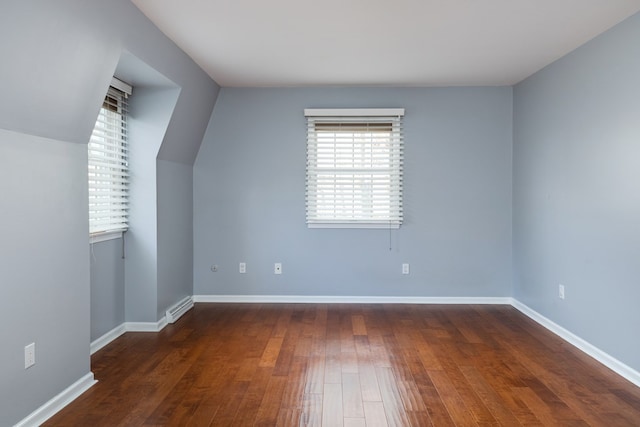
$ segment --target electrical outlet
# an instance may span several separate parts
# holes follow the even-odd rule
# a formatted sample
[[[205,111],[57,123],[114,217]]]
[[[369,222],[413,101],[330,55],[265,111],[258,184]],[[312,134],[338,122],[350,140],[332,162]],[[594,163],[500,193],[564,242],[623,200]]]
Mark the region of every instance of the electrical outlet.
[[[408,275],[410,271],[408,263],[403,263],[402,266],[402,274],[404,275]]]
[[[34,365],[35,365],[35,343],[32,343],[24,347],[25,366],[25,370],[26,369]]]
[[[559,292],[558,294],[559,298],[564,300],[565,298],[565,286],[561,284],[559,284],[558,291]]]
[[[246,263],[244,262],[240,262],[239,265],[239,273],[243,274],[246,273]]]
[[[275,263],[274,266],[274,274],[278,275],[281,274],[282,274],[282,264],[280,263]]]

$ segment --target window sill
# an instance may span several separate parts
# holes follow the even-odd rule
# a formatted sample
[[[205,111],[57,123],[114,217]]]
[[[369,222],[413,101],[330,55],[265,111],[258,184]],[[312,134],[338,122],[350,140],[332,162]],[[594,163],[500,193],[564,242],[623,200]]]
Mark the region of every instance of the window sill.
[[[399,229],[401,225],[397,224],[391,224],[361,223],[307,223],[308,228],[314,228],[337,229]]]
[[[116,230],[112,231],[100,232],[90,234],[90,238],[89,243],[92,244],[106,241],[121,238],[123,237],[124,230]]]

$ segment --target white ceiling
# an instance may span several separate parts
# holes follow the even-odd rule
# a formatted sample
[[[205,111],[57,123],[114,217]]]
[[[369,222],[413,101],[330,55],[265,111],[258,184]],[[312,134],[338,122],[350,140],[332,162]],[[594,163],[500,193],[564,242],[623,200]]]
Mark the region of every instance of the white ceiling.
[[[426,86],[513,85],[640,10],[640,0],[297,0],[131,0],[134,4],[170,38],[190,56],[221,86],[250,87],[340,85]]]

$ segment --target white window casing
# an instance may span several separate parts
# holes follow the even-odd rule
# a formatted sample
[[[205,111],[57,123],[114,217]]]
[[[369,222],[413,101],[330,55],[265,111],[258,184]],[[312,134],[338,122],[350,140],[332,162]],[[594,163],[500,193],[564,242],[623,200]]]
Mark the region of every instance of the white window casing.
[[[398,228],[403,221],[402,202],[403,146],[402,122],[404,115],[404,109],[305,109],[307,124],[306,220],[309,228]]]

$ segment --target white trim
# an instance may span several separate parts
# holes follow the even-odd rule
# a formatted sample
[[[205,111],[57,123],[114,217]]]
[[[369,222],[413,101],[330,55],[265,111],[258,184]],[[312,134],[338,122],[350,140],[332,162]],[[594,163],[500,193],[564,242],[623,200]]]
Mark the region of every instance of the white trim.
[[[166,310],[165,317],[168,323],[174,323],[183,315],[188,311],[193,308],[194,304],[192,296],[187,296]]]
[[[125,322],[124,325],[126,332],[158,332],[162,330],[167,324],[167,320],[164,315],[158,322]]]
[[[90,238],[89,243],[92,244],[101,242],[115,239],[122,238],[124,230],[114,230],[112,231],[98,232],[90,234]]]
[[[42,424],[70,403],[95,384],[97,383],[91,371],[40,407],[13,427],[25,427],[38,426]]]
[[[341,223],[331,223],[311,222],[307,223],[308,228],[323,229],[366,229],[399,229],[400,225],[396,223],[389,223],[383,224],[377,223],[355,222],[346,222]]]
[[[317,296],[283,295],[194,295],[193,299],[195,303],[339,303],[395,304],[485,304],[510,305],[512,300],[510,297],[422,297],[400,296]]]
[[[357,109],[353,108],[345,109],[337,109],[334,108],[330,109],[304,109],[304,115],[307,116],[327,117],[338,116],[370,117],[381,116],[404,116],[405,112],[405,108],[371,108]]]
[[[95,340],[90,344],[90,354],[92,355],[116,339],[128,331],[127,330],[124,323],[120,325]]]
[[[102,336],[90,343],[90,354],[92,355],[122,335],[127,332],[160,332],[168,323],[166,317],[162,317],[158,322],[126,322],[116,327]]]
[[[640,373],[617,359],[559,325],[514,298],[511,305],[525,315],[585,353],[637,386],[640,387]]]

